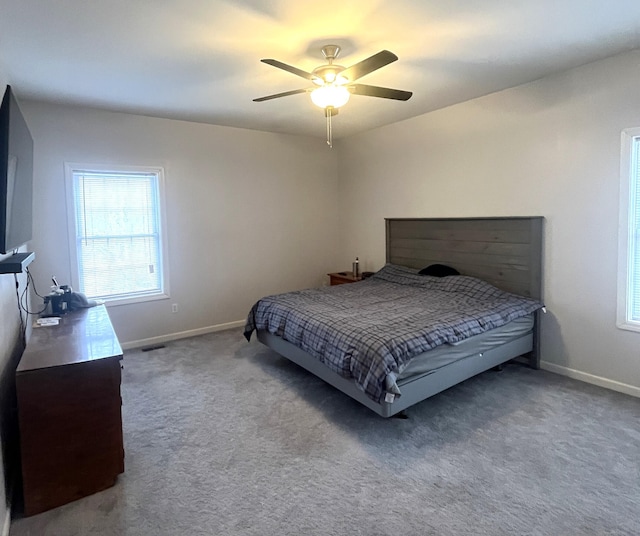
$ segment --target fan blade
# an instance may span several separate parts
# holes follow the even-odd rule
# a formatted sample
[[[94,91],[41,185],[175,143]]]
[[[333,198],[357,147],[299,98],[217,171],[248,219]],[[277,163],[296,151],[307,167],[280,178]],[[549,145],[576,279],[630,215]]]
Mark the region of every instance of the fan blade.
[[[317,77],[311,73],[302,70],[297,68],[274,59],[262,59],[261,62],[284,70],[301,77],[309,80],[313,80]]]
[[[340,75],[346,77],[350,83],[372,72],[399,59],[395,54],[387,50],[382,50],[382,51],[364,60],[349,67],[340,73]]]
[[[308,92],[308,89],[296,89],[298,90],[293,90],[281,93],[271,95],[253,99],[254,102],[262,102],[264,101],[282,97]]]
[[[388,88],[368,85],[360,84],[357,84],[348,86],[349,90],[354,94],[368,96],[399,100],[404,101],[408,100],[412,96],[412,92]]]

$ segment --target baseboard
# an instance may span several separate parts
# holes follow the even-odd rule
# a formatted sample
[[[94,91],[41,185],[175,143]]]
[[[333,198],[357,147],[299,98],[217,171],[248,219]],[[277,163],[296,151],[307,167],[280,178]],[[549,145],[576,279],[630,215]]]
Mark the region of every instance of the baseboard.
[[[197,336],[206,334],[235,328],[244,326],[246,321],[244,320],[237,321],[200,328],[144,339],[122,343],[120,344],[124,350],[148,346],[175,340]]]
[[[540,366],[542,369],[565,376],[609,389],[636,397],[640,397],[640,388],[605,378],[604,378],[551,363],[545,361],[541,361]]]

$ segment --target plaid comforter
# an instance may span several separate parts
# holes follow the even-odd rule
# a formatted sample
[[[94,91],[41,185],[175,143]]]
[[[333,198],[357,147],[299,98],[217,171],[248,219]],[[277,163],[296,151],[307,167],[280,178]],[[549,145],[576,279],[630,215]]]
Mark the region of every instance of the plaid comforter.
[[[296,291],[263,298],[254,305],[247,318],[244,334],[249,341],[253,330],[265,330],[282,338],[312,355],[341,376],[352,379],[375,402],[383,400],[388,389],[388,376],[395,377],[414,356],[446,343],[454,343],[497,327],[533,312],[543,306],[538,301],[505,292],[479,279],[463,276],[439,278],[419,275],[412,269],[389,264],[373,276],[360,283]]]

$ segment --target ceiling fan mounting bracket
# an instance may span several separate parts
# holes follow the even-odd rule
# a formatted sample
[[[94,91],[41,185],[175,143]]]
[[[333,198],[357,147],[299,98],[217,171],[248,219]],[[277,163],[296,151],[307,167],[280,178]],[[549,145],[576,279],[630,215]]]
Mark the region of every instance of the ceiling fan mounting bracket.
[[[340,52],[341,48],[337,45],[326,45],[321,49],[324,56],[329,62],[331,64],[333,60],[337,58]]]

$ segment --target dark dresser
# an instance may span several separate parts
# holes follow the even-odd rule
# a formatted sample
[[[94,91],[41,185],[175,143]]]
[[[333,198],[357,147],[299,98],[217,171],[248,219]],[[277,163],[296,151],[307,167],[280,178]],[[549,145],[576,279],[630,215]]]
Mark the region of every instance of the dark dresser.
[[[122,350],[104,305],[65,314],[57,326],[34,327],[32,335],[16,370],[16,382],[20,435],[25,515],[34,515],[115,485],[117,475],[124,471],[124,455],[120,395]]]

